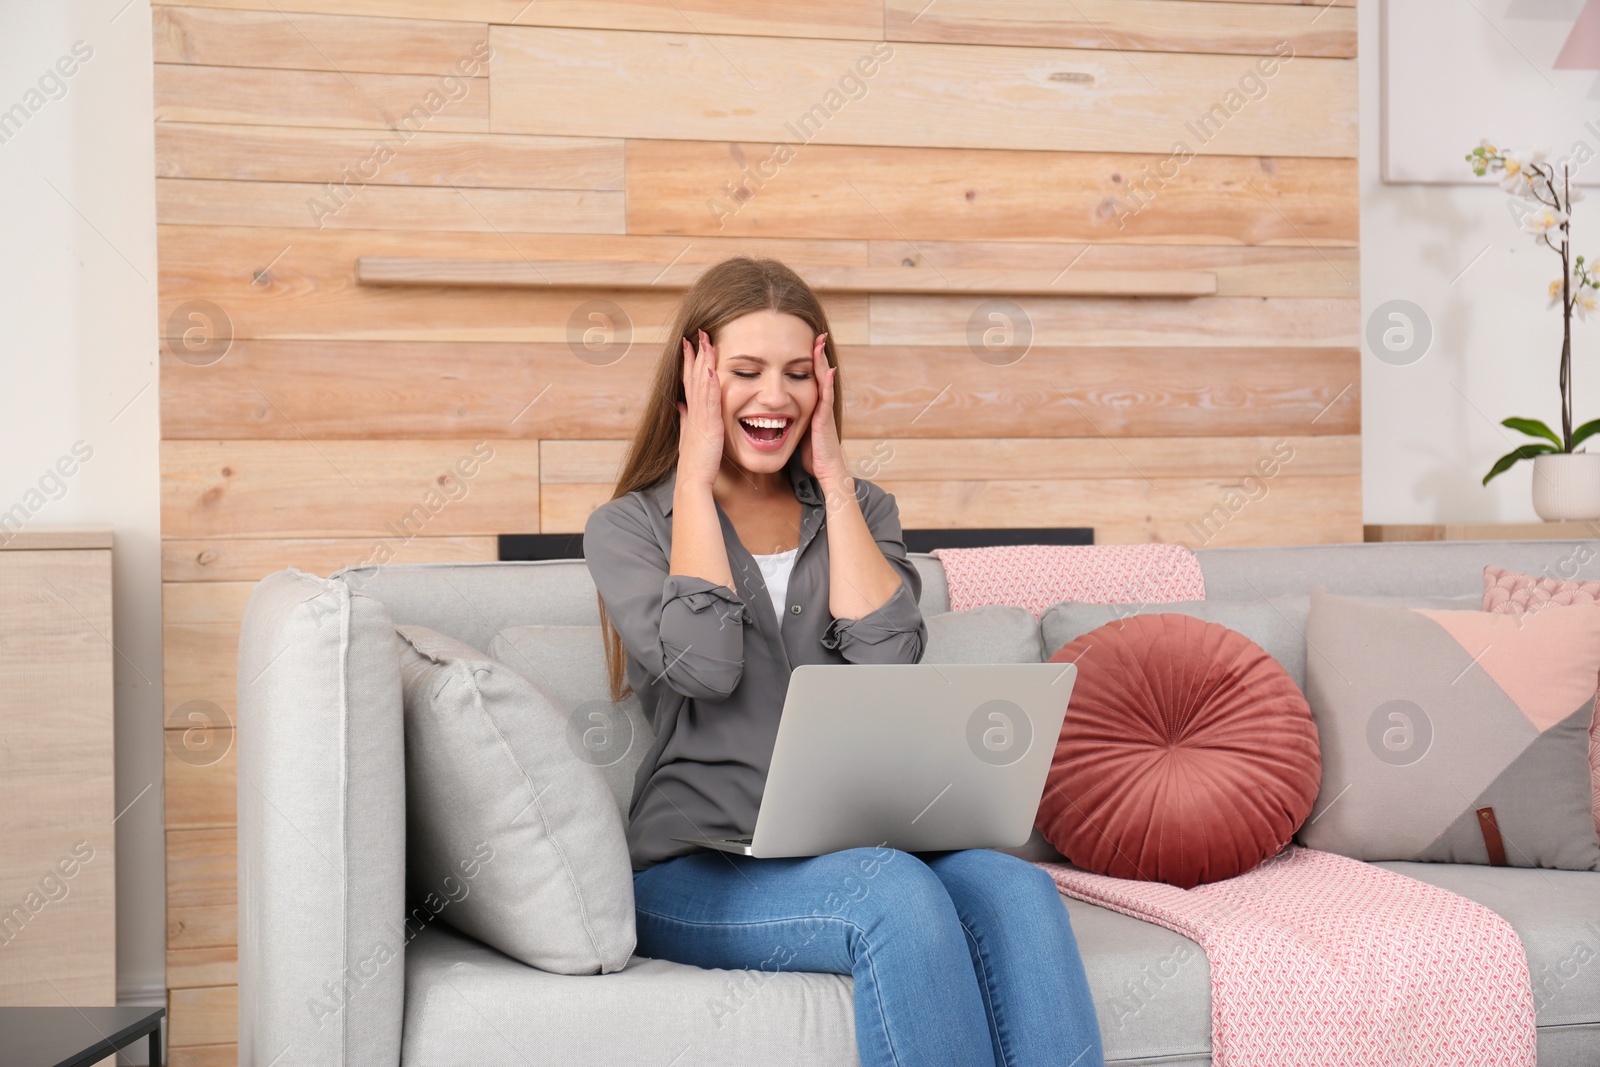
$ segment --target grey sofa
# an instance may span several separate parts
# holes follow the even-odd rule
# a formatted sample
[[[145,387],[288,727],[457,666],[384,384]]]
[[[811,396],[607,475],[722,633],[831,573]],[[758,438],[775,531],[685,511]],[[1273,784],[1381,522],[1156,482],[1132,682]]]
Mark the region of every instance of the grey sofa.
[[[621,972],[573,977],[534,970],[456,931],[406,896],[405,756],[394,626],[425,625],[485,650],[496,630],[513,625],[597,625],[594,587],[581,560],[532,563],[420,564],[345,569],[326,579],[287,569],[266,577],[251,594],[240,635],[238,708],[239,1062],[246,1067],[285,1065],[535,1067],[806,1064],[833,1067],[856,1063],[849,976],[792,972],[757,982],[752,972],[704,969],[636,957]],[[1541,1065],[1600,1065],[1600,873],[1396,863],[1384,865],[1478,900],[1508,919],[1525,943],[1536,993]],[[1600,578],[1598,543],[1523,541],[1200,549],[1208,599],[1306,595],[1314,581],[1348,594],[1467,595],[1478,593],[1486,562],[1536,574]],[[1208,965],[1197,945],[1162,928],[1064,897],[1085,960],[1111,1064],[1209,1064],[1210,993]],[[937,558],[917,554],[925,615],[948,611],[948,590]],[[712,1013],[707,1004],[731,999],[740,1011]],[[1028,858],[1055,858],[1037,840]]]

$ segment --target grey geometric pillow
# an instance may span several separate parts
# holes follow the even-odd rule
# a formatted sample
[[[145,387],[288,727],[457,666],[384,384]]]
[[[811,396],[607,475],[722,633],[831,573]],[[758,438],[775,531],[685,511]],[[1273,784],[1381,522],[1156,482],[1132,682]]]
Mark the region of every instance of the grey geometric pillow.
[[[528,965],[563,974],[610,973],[624,968],[636,946],[631,860],[612,796],[599,772],[568,749],[566,712],[527,677],[463,643],[422,626],[396,627],[403,688],[407,793],[407,868],[413,894],[440,900],[439,916],[458,929]]]
[[[1595,679],[1600,671],[1600,605],[1551,607],[1531,616],[1386,604],[1332,594],[1314,585],[1306,631],[1308,653],[1306,694],[1321,738],[1322,782],[1312,814],[1298,835],[1301,844],[1367,861],[1414,861],[1600,870],[1600,845],[1591,816],[1588,733],[1596,709]]]

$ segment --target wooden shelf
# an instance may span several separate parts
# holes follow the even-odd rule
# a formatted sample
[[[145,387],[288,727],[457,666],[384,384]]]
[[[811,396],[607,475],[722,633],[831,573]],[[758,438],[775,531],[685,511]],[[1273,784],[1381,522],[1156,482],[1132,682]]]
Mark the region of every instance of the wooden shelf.
[[[12,534],[9,539],[0,540],[0,550],[109,549],[113,547],[113,531],[110,527],[56,528],[45,527],[21,529]]]
[[[1072,270],[1053,272],[995,269],[812,267],[800,272],[817,291],[866,293],[967,294],[1046,296],[1196,297],[1216,294],[1216,274],[1202,271],[1114,271]],[[361,256],[357,261],[357,280],[364,285],[523,288],[560,288],[687,289],[708,264],[611,263],[596,261],[491,260]]]
[[[1364,527],[1364,539],[1368,542],[1511,540],[1583,540],[1600,538],[1600,522],[1572,521],[1568,522],[1452,524],[1369,524]]]

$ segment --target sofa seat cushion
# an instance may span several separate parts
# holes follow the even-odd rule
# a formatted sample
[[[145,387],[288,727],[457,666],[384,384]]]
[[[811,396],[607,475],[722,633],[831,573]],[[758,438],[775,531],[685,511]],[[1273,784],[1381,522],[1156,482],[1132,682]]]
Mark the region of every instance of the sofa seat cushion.
[[[1595,1063],[1594,1050],[1600,1050],[1600,873],[1590,872],[1393,861],[1375,864],[1479,902],[1509,922],[1523,943],[1528,962],[1540,1035],[1539,1063],[1546,1065],[1545,1030],[1575,1027],[1587,1028],[1592,1058],[1578,1062]]]
[[[642,1048],[665,1064],[689,1048],[679,1063],[856,1065],[851,977],[806,973],[778,975],[769,985],[755,971],[709,970],[634,956],[622,971],[596,976],[559,976],[530,968],[440,923],[421,930],[406,948],[406,1002],[402,1062],[518,1067],[636,1062]],[[1541,1067],[1592,1067],[1600,1038],[1600,874],[1390,861],[1382,866],[1476,900],[1508,919],[1525,945],[1535,990]],[[1063,896],[1086,969],[1109,1067],[1200,1067],[1210,1062],[1210,968],[1198,944],[1167,929]]]
[[[857,1064],[851,976],[803,972],[767,976],[755,971],[702,968],[636,956],[620,971],[602,975],[560,975],[533,969],[439,922],[419,932],[406,948],[406,1002],[402,1062],[441,1067],[609,1067],[620,1063],[651,1062],[708,1065],[806,1065],[844,1067]],[[1195,942],[1159,927],[1089,904],[1064,898],[1083,955],[1104,1038],[1107,1063],[1113,1067],[1200,1065],[1209,1063],[1210,1030],[1209,966]]]
[[[602,975],[561,975],[534,969],[438,922],[419,932],[406,948],[406,999],[401,1062],[438,1067],[610,1067],[633,1063],[706,1067],[847,1067],[858,1063],[853,1016],[853,982],[849,975],[792,972],[769,976],[757,971],[709,969],[634,956],[622,970]]]
[[[1211,1035],[1210,968],[1199,944],[1170,930],[1082,901],[1063,896],[1096,1008],[1107,1067],[1191,1067],[1210,1063]]]

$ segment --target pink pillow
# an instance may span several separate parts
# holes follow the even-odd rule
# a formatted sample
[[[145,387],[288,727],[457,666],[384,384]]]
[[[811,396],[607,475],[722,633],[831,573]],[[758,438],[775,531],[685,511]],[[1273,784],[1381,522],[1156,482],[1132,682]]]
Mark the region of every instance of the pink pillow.
[[[1549,605],[1600,604],[1600,580],[1557,579],[1532,576],[1490,565],[1484,568],[1483,610],[1504,614],[1519,615],[1535,612]],[[1592,815],[1597,831],[1600,831],[1600,711],[1597,711],[1590,733],[1589,756],[1593,802]]]
[[[1076,866],[1113,877],[1164,882],[1184,888],[1237,876],[1283,848],[1308,816],[1319,789],[1321,766],[1317,731],[1306,698],[1284,668],[1260,647],[1235,630],[1182,613],[1141,614],[1106,624],[1064,645],[1050,661],[1077,663],[1078,673],[1035,823],[1045,838]]]

